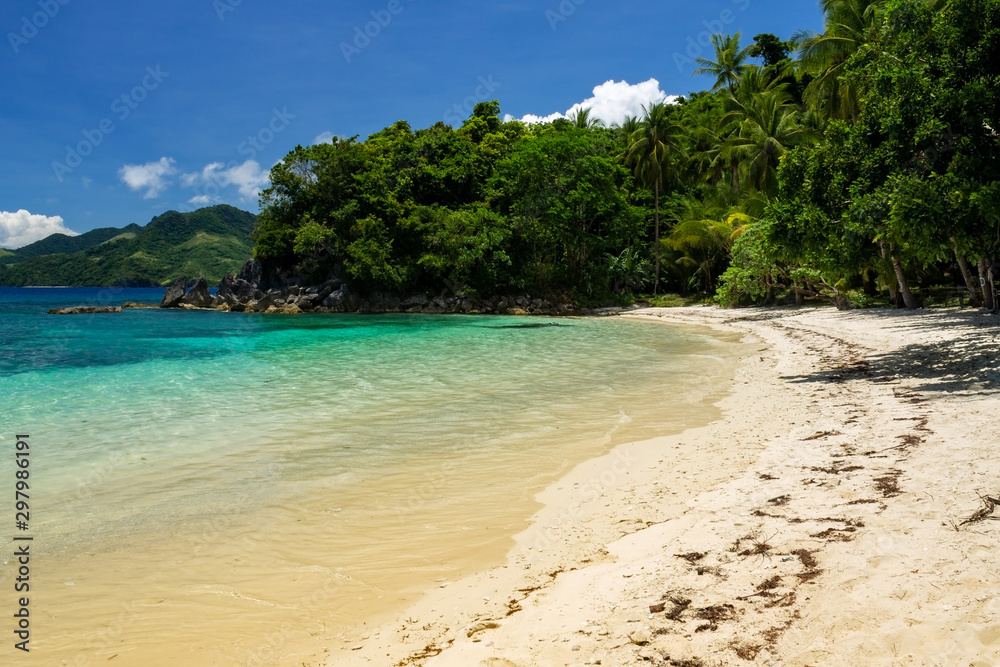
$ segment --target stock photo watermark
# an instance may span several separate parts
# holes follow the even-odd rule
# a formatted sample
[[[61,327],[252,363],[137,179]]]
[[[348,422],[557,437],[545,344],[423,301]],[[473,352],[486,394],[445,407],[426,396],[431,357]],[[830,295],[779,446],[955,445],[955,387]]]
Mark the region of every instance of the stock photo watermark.
[[[30,533],[30,479],[31,453],[29,441],[31,435],[17,435],[14,454],[15,471],[14,478],[14,525],[19,532],[13,537],[14,547],[12,565],[15,569],[14,590],[18,595],[15,602],[14,625],[15,649],[26,653],[30,652],[30,599],[27,595],[30,591],[30,549],[33,538]]]
[[[247,155],[249,159],[255,159],[258,154],[274,141],[276,136],[288,128],[290,124],[297,116],[288,112],[287,107],[279,110],[275,107],[272,111],[272,116],[268,123],[255,134],[247,137],[237,148],[239,155]]]
[[[97,123],[95,128],[82,130],[83,139],[72,145],[66,145],[66,154],[63,161],[53,161],[52,166],[53,172],[58,182],[62,183],[66,175],[70,174],[83,163],[84,159],[92,154],[117,127],[113,118],[105,117]],[[115,98],[110,105],[110,111],[119,122],[124,122],[148,97],[151,92],[157,89],[170,74],[162,71],[161,65],[146,67],[145,74],[139,83],[130,90]]]
[[[465,119],[471,116],[477,103],[493,99],[493,93],[501,87],[502,83],[494,81],[492,73],[485,78],[481,76],[478,79],[479,85],[470,96],[465,98],[461,103],[457,103],[443,114],[444,122],[455,127],[461,126]]]
[[[59,14],[61,7],[67,5],[71,0],[40,0],[37,4],[41,11],[36,12],[29,16],[23,16],[19,32],[8,32],[8,39],[15,54],[19,53],[22,47],[26,45]]]
[[[585,3],[586,0],[563,0],[555,10],[546,10],[545,17],[549,23],[552,30],[557,30],[559,24],[568,20],[576,11],[579,6]]]
[[[737,14],[732,9],[723,9],[716,20],[702,20],[702,25],[705,29],[694,37],[688,36],[684,53],[676,51],[672,54],[672,58],[679,72],[683,73],[689,70],[691,66],[695,64],[697,58],[702,57],[707,53],[711,54],[714,47],[712,40],[713,35],[723,33],[727,27],[737,20]],[[745,12],[751,5],[753,0],[730,0],[738,12]]]
[[[234,185],[239,186],[241,196],[246,198],[255,193],[255,188],[263,187],[268,177],[254,159],[273,142],[277,136],[286,130],[297,117],[285,107],[281,109],[273,108],[271,118],[256,132],[249,135],[237,145],[236,152],[248,159],[242,162],[231,160],[227,163],[217,162],[206,166],[200,173],[184,175],[183,184],[187,187],[194,188],[194,196],[187,201],[187,205],[196,206],[205,205],[217,200],[224,188]]]
[[[355,25],[353,38],[350,42],[342,41],[339,46],[348,64],[350,64],[355,56],[360,55],[364,49],[368,48],[373,42],[391,23],[394,17],[402,13],[405,8],[401,0],[390,0],[384,9],[371,11],[372,20],[360,25]]]
[[[243,0],[214,0],[213,6],[220,21],[224,21],[226,13],[231,13],[242,4]]]

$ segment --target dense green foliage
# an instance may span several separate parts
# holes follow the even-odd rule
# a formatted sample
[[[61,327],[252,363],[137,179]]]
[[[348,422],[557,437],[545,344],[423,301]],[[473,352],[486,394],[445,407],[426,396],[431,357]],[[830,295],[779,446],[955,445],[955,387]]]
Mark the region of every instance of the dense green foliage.
[[[833,62],[841,78],[828,95],[832,118],[820,144],[791,151],[779,170],[780,191],[761,220],[759,233],[745,239],[730,273],[725,297],[733,301],[757,297],[775,287],[788,287],[790,271],[813,272],[810,288],[842,298],[851,288],[864,288],[871,294],[886,288],[901,306],[916,307],[920,300],[911,282],[926,287],[936,281],[963,282],[961,265],[980,265],[985,275],[1000,250],[996,233],[1000,219],[1000,139],[993,128],[1000,127],[1000,4],[994,0],[953,0],[949,2],[894,1],[867,11],[873,25],[865,30],[868,42],[855,45],[849,57],[838,51]],[[979,294],[978,280],[964,279],[973,299],[991,303],[991,294]],[[765,259],[774,269],[762,272],[753,262]],[[812,37],[804,48],[816,49],[821,40]],[[847,113],[848,101],[856,106]]]
[[[481,103],[459,129],[439,124],[416,132],[402,121],[362,141],[355,138],[295,149],[273,168],[255,233],[255,256],[319,280],[337,273],[362,290],[558,294],[589,302],[614,300],[661,289],[714,294],[725,304],[822,297],[842,305],[886,295],[895,303],[913,308],[931,283],[965,284],[973,299],[990,302],[973,271],[988,279],[998,253],[1000,138],[1000,0],[822,0],[826,20],[823,34],[799,33],[786,40],[765,32],[743,47],[740,34],[714,36],[715,56],[699,58],[697,74],[710,76],[713,92],[696,93],[674,105],[654,104],[615,127],[606,127],[584,109],[571,118],[537,126],[502,120],[498,102]]]
[[[249,238],[255,224],[255,216],[230,206],[220,205],[188,213],[168,212],[155,218],[147,226],[130,225],[124,229],[105,228],[75,237],[55,235],[20,249],[0,260],[0,286],[111,286],[115,285],[146,286],[166,285],[181,277],[193,278],[204,275],[210,282],[218,282],[228,272],[238,270],[251,254],[252,244]]]

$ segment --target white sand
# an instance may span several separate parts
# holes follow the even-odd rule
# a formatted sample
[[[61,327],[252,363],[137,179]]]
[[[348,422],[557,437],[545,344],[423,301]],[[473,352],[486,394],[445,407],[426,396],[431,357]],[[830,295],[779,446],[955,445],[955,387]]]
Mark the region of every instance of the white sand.
[[[784,310],[727,310],[691,308],[642,311],[628,315],[737,330],[760,342],[759,353],[744,360],[719,422],[674,436],[619,447],[607,456],[584,463],[539,496],[544,505],[502,566],[434,590],[389,624],[363,631],[329,653],[329,665],[398,665],[516,667],[559,665],[780,665],[790,667],[848,665],[1000,666],[1000,523],[991,519],[954,528],[983,505],[977,494],[1000,496],[1000,319],[968,310],[905,314],[882,311]],[[677,554],[705,553],[691,563]],[[660,603],[666,611],[650,613],[650,606]]]

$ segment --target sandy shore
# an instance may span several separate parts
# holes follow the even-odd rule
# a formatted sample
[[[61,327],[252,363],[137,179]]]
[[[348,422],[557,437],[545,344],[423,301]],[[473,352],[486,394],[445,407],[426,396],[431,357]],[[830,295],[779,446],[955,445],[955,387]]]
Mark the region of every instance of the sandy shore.
[[[357,636],[330,648],[328,665],[408,665],[480,667],[649,664],[682,667],[761,664],[792,667],[836,665],[926,665],[983,667],[1000,665],[1000,526],[992,519],[959,525],[985,505],[978,495],[1000,496],[1000,459],[996,456],[1000,417],[1000,318],[966,310],[908,314],[879,311],[840,312],[824,309],[727,311],[709,308],[636,311],[627,316],[717,327],[744,334],[758,352],[744,359],[718,422],[674,436],[620,446],[609,455],[583,463],[539,496],[545,507],[516,541],[504,565],[434,590],[389,624],[357,630]]]

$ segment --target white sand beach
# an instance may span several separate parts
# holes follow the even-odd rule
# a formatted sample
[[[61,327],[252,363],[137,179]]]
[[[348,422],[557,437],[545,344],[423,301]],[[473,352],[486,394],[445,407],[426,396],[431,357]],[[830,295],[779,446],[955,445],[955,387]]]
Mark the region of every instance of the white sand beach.
[[[959,525],[985,506],[980,496],[1000,496],[1000,463],[996,456],[1000,417],[1000,349],[996,317],[971,311],[907,312],[683,308],[635,311],[624,315],[680,324],[710,326],[743,333],[758,351],[742,361],[719,421],[678,435],[622,445],[607,455],[579,465],[537,498],[544,504],[501,566],[439,587],[382,627],[360,628],[326,653],[328,665],[397,665],[513,667],[560,665],[666,665],[684,667],[758,664],[789,667],[926,665],[984,667],[1000,665],[1000,524],[991,518]]]

